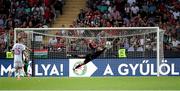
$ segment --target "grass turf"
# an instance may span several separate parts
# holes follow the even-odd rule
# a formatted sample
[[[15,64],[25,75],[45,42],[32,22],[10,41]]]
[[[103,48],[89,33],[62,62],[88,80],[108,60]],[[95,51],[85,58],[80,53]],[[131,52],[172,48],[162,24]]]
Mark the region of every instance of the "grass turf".
[[[180,91],[180,77],[174,77],[170,76],[172,77],[101,77],[81,78],[69,78],[65,77],[61,78],[57,77],[34,77],[29,79],[27,78],[23,78],[20,80],[16,80],[16,78],[11,78],[1,77],[0,80],[0,90],[43,90],[61,90],[59,91],[68,90],[95,90],[102,90],[100,91],[107,90],[143,90],[160,90],[173,90]]]

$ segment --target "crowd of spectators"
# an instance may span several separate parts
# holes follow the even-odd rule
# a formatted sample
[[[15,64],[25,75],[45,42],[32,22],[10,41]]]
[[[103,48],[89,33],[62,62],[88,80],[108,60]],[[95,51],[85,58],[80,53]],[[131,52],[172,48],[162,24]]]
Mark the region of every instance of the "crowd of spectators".
[[[77,18],[70,27],[149,27],[158,26],[164,30],[164,46],[165,50],[170,50],[179,51],[180,47],[180,4],[178,0],[87,0],[87,7],[81,10]],[[4,51],[9,46],[13,46],[13,29],[18,27],[23,28],[29,28],[33,27],[37,28],[42,27],[48,27],[54,20],[58,14],[63,14],[62,9],[63,4],[63,0],[0,0],[0,51]],[[148,49],[156,50],[154,45],[156,44],[151,41],[156,40],[152,37],[150,37],[145,40],[140,36],[135,36],[128,39],[122,39],[124,40],[119,39],[116,41],[119,45],[124,47],[129,51],[144,51],[143,46],[144,46]],[[61,33],[63,35],[72,35],[81,36],[84,32],[84,30],[75,33],[71,32],[66,33],[63,29]],[[56,45],[57,48],[64,46],[64,40],[58,39],[57,38]],[[53,45],[51,39],[48,43]],[[80,40],[80,44],[84,43]],[[112,32],[105,31],[109,33],[114,33]],[[24,33],[21,33],[21,37]],[[82,47],[78,49],[83,49]],[[61,26],[64,27],[64,25]]]
[[[63,0],[0,0],[0,46],[0,51],[4,51],[9,48],[7,47],[12,47],[13,43],[13,29],[16,28],[40,28],[38,27],[46,28],[50,26],[51,25],[58,14],[62,14],[62,10]],[[24,36],[22,35],[26,33],[21,33],[21,36]],[[26,37],[25,35],[24,37]]]
[[[180,4],[178,0],[87,0],[87,7],[81,10],[77,18],[73,23],[73,25],[68,26],[71,27],[152,27],[157,26],[164,30],[164,48],[165,50],[176,51],[180,51]],[[151,50],[156,51],[156,45],[155,40],[156,42],[155,36],[151,34],[148,34],[144,39],[144,35],[140,36],[135,36],[127,38],[121,39],[117,39],[116,44],[113,45],[118,45],[118,47],[123,47],[127,49],[127,51],[140,51]],[[63,30],[60,30],[62,31],[57,33],[58,35],[67,36],[65,35],[72,36],[76,36],[74,37],[81,36],[87,36],[91,37],[99,34],[93,33],[89,33],[85,32],[85,30],[74,31],[72,32],[68,31],[68,33]],[[72,40],[72,48],[69,49],[80,51],[78,50],[83,49],[85,49],[81,42],[84,42],[86,46],[87,44],[86,40],[80,42],[77,38],[77,41]],[[118,35],[119,32],[116,31],[114,32],[110,30],[105,30],[105,31],[109,36]],[[64,25],[61,26],[64,27]],[[76,48],[75,46],[76,43]],[[81,45],[83,46],[78,46]]]
[[[165,50],[170,50],[179,51],[180,47],[180,2],[177,0],[87,0],[87,8],[81,10],[76,21],[75,21],[73,26],[76,27],[149,27],[158,26],[162,29],[163,29],[165,33],[164,40],[164,46]],[[134,38],[136,39],[129,39],[129,40],[124,42],[124,47],[127,43],[125,42],[129,42],[128,46],[130,46],[126,49],[130,48],[130,51],[134,50],[134,46],[136,46],[136,50],[137,48],[142,46],[138,45],[134,45],[130,44],[132,42],[131,40],[135,40],[134,42],[136,41],[138,37]],[[150,46],[154,46],[153,42]],[[153,40],[155,39],[151,39],[149,40]],[[140,39],[137,40],[140,41]],[[152,49],[155,50],[157,49]]]

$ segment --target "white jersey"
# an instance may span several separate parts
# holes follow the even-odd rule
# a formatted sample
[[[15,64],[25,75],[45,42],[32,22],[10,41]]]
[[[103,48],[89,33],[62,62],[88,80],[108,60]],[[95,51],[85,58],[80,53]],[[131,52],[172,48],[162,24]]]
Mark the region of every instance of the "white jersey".
[[[23,56],[22,58],[23,52],[25,49],[25,45],[18,43],[17,43],[15,44],[14,45],[12,49],[14,52],[14,61],[22,61],[22,60]]]

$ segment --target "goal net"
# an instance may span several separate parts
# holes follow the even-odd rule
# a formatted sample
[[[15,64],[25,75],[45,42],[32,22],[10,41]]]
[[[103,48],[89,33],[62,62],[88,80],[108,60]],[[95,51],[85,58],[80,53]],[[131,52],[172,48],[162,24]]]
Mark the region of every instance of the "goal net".
[[[45,58],[50,59],[53,61],[55,59],[61,59],[68,58],[66,59],[83,57],[85,56],[92,51],[89,47],[89,43],[91,42],[94,46],[109,47],[103,54],[98,57],[99,58],[110,59],[137,59],[148,60],[149,58],[153,58],[156,60],[157,74],[159,77],[159,65],[163,63],[161,62],[164,58],[163,47],[163,31],[161,30],[157,27],[104,27],[100,28],[16,28],[14,31],[14,41],[15,43],[18,39],[23,38],[23,43],[27,46],[34,51],[31,54],[31,59],[40,59]],[[122,52],[121,49],[122,49],[126,50]]]

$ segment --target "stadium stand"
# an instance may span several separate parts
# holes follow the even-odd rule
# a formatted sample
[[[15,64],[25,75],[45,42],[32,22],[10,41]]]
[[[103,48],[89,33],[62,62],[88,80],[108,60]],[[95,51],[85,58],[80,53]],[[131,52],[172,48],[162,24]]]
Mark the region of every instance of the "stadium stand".
[[[87,27],[147,27],[158,26],[164,30],[165,31],[164,42],[165,46],[165,50],[179,51],[180,47],[180,19],[180,12],[178,11],[180,8],[180,3],[176,0],[126,0],[87,0],[87,8],[84,9],[79,13],[78,18],[74,26]]]
[[[180,8],[180,4],[178,0],[87,0],[86,8],[81,9],[81,11],[78,15],[76,21],[72,21],[72,25],[69,27],[141,27],[158,26],[165,31],[164,40],[164,47],[166,51],[174,52],[180,52],[180,11],[179,13]],[[34,28],[43,27],[50,27],[53,22],[57,16],[57,12],[63,15],[62,8],[62,4],[55,1],[63,1],[61,0],[0,0],[0,51],[5,51],[11,48],[13,44],[13,40],[6,39],[8,38],[13,39],[13,29],[17,27],[25,28],[28,27],[36,27]],[[124,44],[125,42],[121,43]],[[133,39],[136,40],[138,39]]]
[[[21,28],[33,28],[46,27],[44,28],[50,27],[54,20],[56,15],[54,5],[58,5],[58,1],[54,0],[1,0],[0,4],[1,8],[0,12],[0,35],[1,43],[0,41],[2,51],[7,51],[5,50],[10,48],[9,47],[11,48],[13,44],[13,29],[16,28],[20,27]],[[21,35],[25,34],[26,33],[21,33]],[[25,37],[26,37],[26,35],[22,36]],[[6,39],[9,38],[11,39]],[[60,0],[62,1],[64,0]]]
[[[59,9],[60,6],[61,8],[61,4],[59,5],[55,5],[55,9],[58,15],[59,13],[60,15],[60,16],[56,18],[56,20],[52,26],[53,27],[58,28],[56,27],[61,27],[63,24],[66,28],[67,27],[72,24],[72,20],[73,22],[76,18],[80,10],[80,9],[85,8],[86,2],[85,0],[66,0],[65,3],[64,7],[63,5],[63,10]]]

